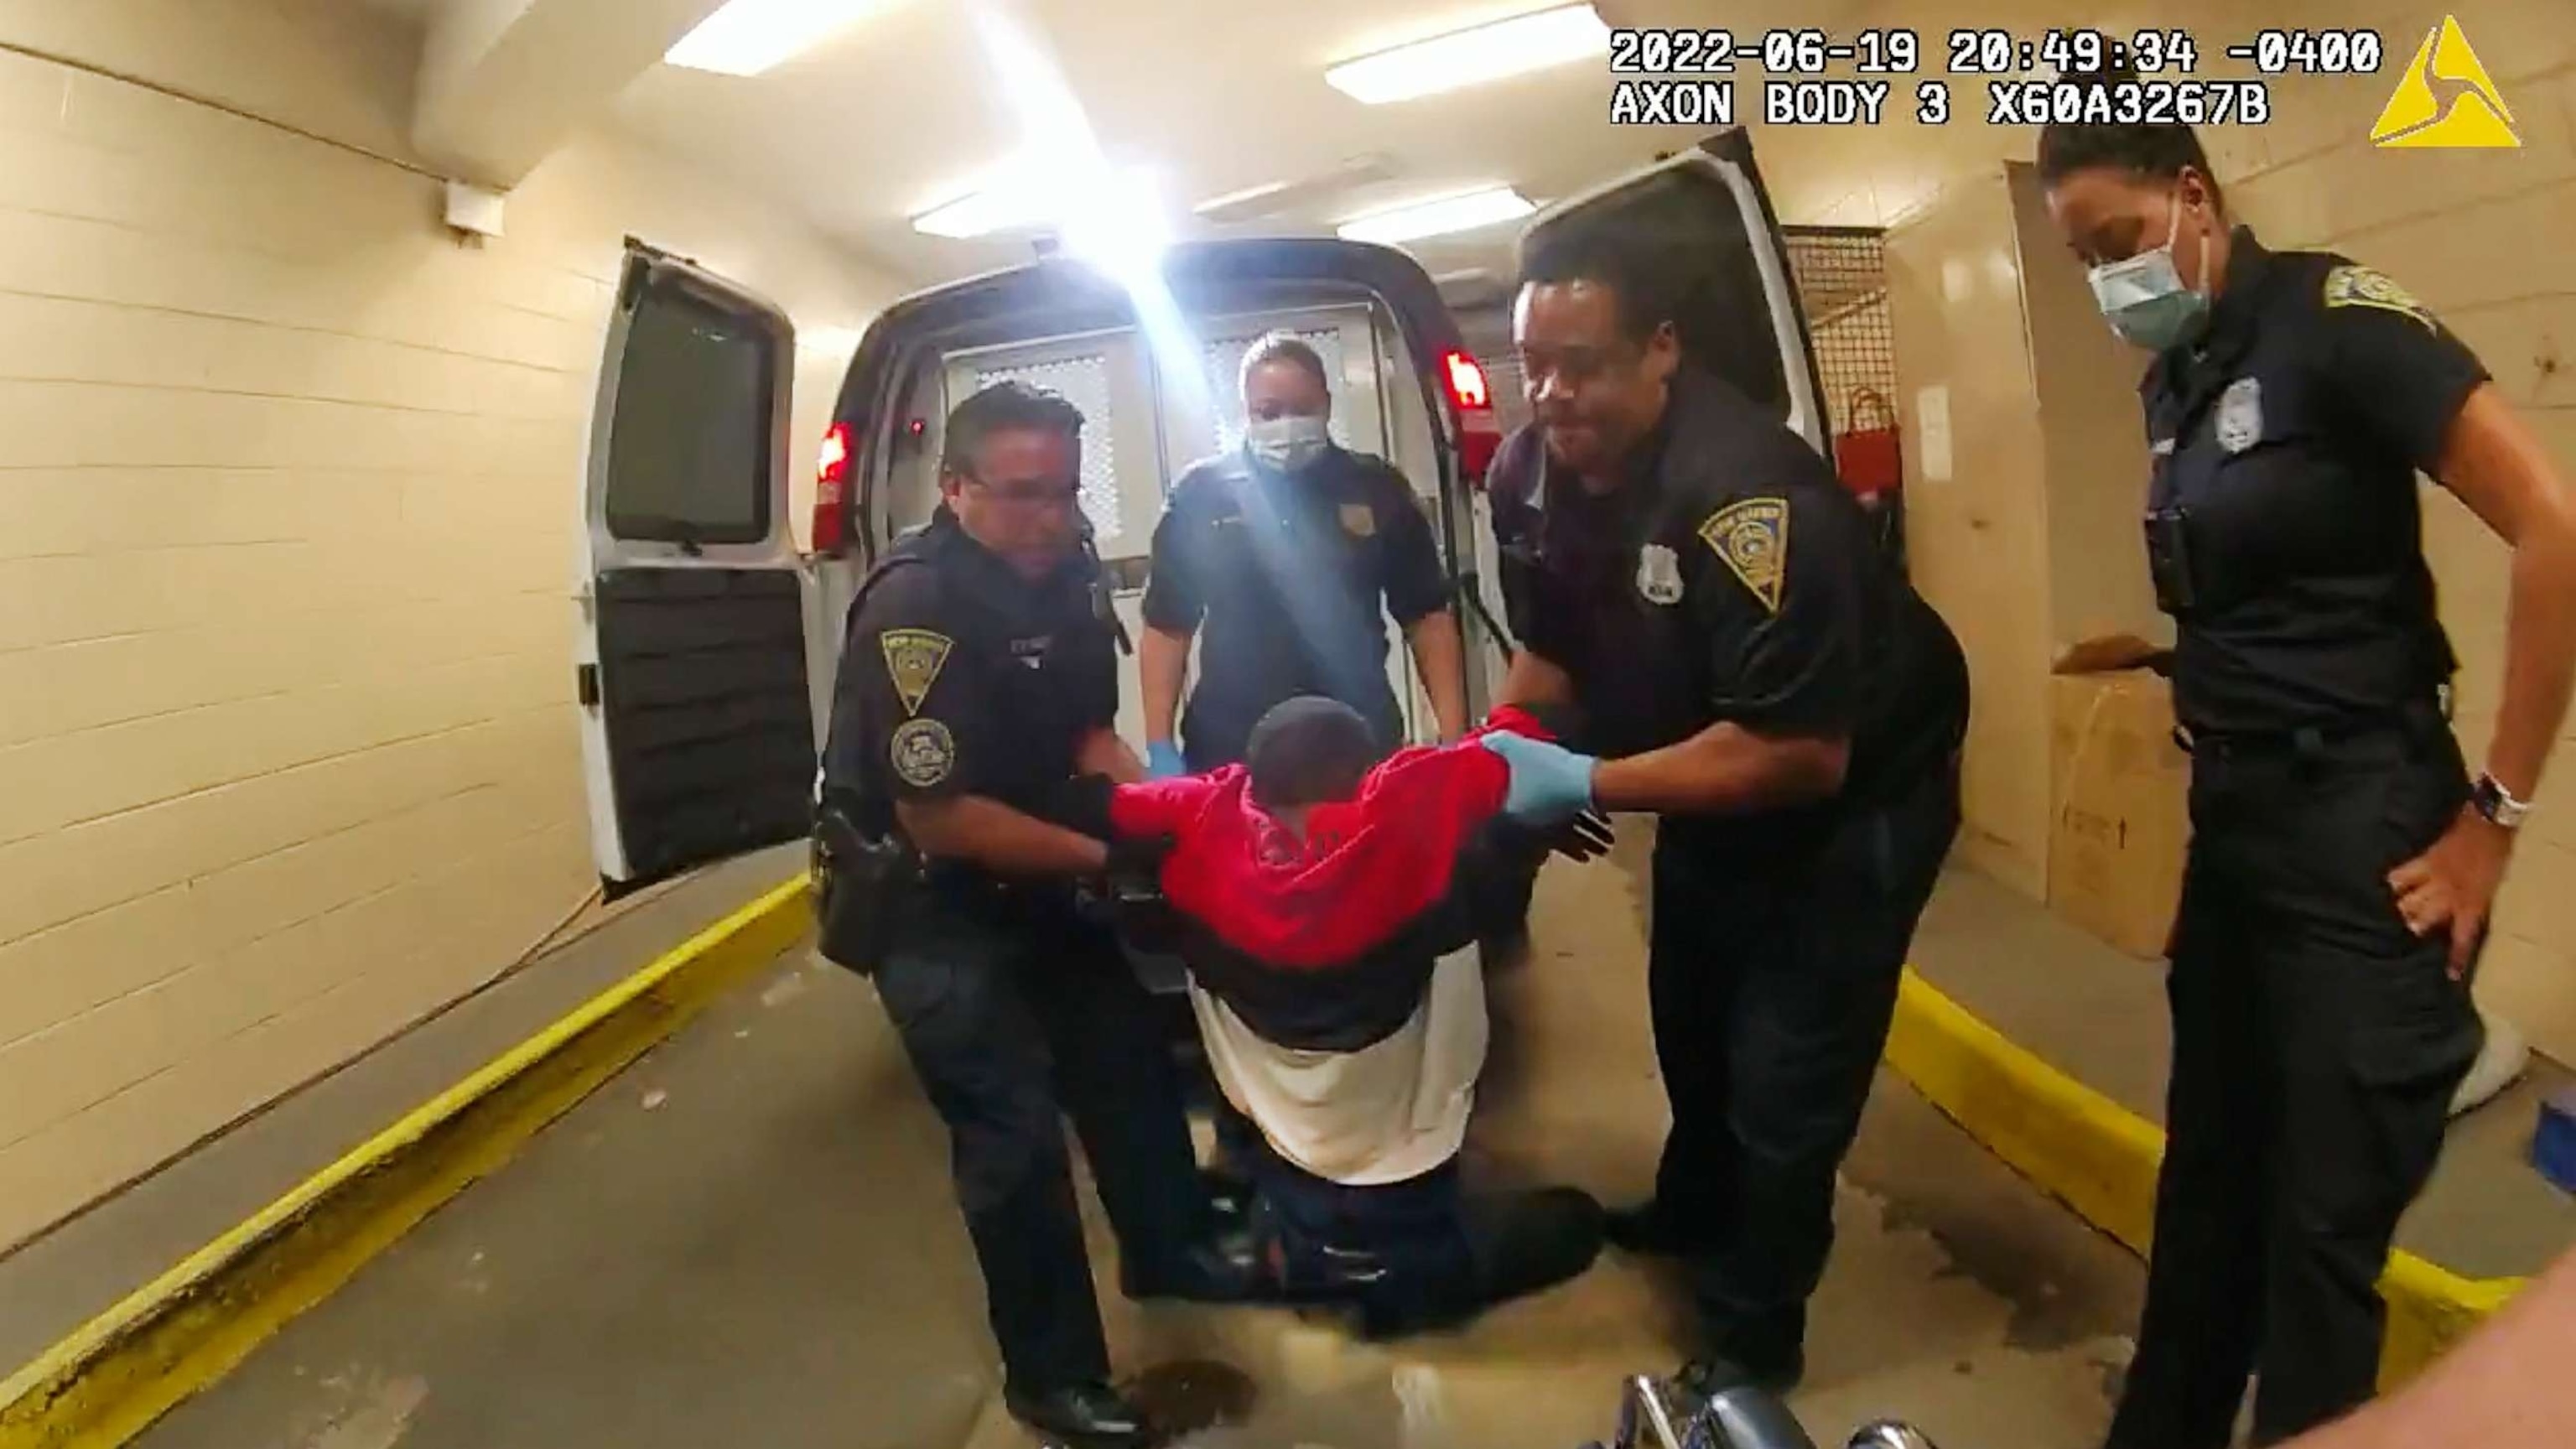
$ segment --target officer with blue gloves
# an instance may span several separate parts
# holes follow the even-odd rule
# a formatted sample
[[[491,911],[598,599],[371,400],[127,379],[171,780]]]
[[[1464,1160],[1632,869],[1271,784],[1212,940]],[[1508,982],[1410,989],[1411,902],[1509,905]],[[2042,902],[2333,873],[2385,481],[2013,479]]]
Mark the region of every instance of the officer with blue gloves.
[[[1593,780],[1599,760],[1552,743],[1502,729],[1479,736],[1476,742],[1503,758],[1510,769],[1503,813],[1522,824],[1541,828],[1564,825],[1595,808]]]
[[[1643,231],[1605,232],[1568,217],[1527,239],[1514,327],[1535,421],[1506,440],[1487,481],[1506,602],[1519,641],[1500,704],[1578,707],[1583,723],[1568,749],[1498,734],[1482,740],[1514,765],[1507,810],[1532,826],[1591,810],[1657,814],[1648,978],[1656,1047],[1673,1119],[1651,1201],[1614,1215],[1609,1236],[1621,1248],[1687,1259],[1701,1312],[1703,1376],[1787,1387],[1803,1374],[1806,1306],[1831,1248],[1834,1174],[1855,1133],[1890,1022],[1906,949],[1958,823],[1958,754],[1968,710],[1967,671],[1954,637],[1878,549],[1868,520],[1816,451],[1745,390],[1762,384],[1744,358],[1683,341],[1725,295],[1705,255]]]
[[[1404,476],[1381,458],[1345,451],[1330,441],[1330,382],[1321,355],[1293,334],[1274,332],[1249,348],[1240,375],[1247,423],[1242,447],[1191,466],[1173,486],[1154,538],[1139,660],[1150,774],[1159,778],[1240,762],[1253,726],[1275,705],[1304,694],[1334,698],[1362,713],[1388,750],[1403,744],[1402,714],[1387,675],[1387,615],[1402,629],[1429,696],[1441,740],[1457,740],[1467,726],[1460,636],[1430,523]],[[1181,697],[1194,637],[1202,674],[1182,716]]]

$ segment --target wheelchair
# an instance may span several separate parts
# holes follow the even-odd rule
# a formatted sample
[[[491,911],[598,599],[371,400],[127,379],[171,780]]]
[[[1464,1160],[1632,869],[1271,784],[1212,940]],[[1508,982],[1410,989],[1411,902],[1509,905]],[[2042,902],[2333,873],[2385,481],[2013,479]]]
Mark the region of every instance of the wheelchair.
[[[1668,1381],[1640,1375],[1625,1384],[1617,1433],[1607,1445],[1590,1445],[1585,1449],[1818,1449],[1814,1441],[1776,1396],[1750,1385],[1722,1388],[1696,1402]],[[1915,1428],[1894,1420],[1867,1424],[1850,1437],[1845,1449],[1938,1449],[1930,1439]]]

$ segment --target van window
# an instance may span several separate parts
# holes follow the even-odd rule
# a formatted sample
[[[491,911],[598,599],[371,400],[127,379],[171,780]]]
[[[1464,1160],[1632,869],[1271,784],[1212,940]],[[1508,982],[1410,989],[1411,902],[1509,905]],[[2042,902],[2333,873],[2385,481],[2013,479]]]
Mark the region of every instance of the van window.
[[[773,341],[762,322],[711,303],[676,285],[656,283],[647,287],[632,316],[620,365],[605,491],[606,520],[612,533],[623,539],[685,543],[757,544],[769,534],[769,467]]]
[[[1081,437],[1079,501],[1099,543],[1105,544],[1123,534],[1123,523],[1117,481],[1116,421],[1113,414],[1107,358],[1101,353],[1088,353],[1031,364],[977,369],[974,386],[978,391],[1003,381],[1012,381],[1055,394],[1073,405],[1086,420]]]

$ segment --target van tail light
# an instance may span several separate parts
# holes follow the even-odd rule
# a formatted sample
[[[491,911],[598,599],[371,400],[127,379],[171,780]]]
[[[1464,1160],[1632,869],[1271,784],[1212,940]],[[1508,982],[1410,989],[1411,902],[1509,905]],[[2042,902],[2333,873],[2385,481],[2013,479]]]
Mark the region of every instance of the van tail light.
[[[834,422],[824,435],[819,452],[816,492],[812,515],[811,546],[814,552],[824,554],[838,553],[847,540],[848,492],[852,468],[851,430],[848,422]]]
[[[1481,487],[1503,437],[1486,373],[1471,354],[1453,349],[1443,355],[1442,376],[1448,396],[1457,409],[1460,425],[1459,446],[1463,471],[1471,486]]]

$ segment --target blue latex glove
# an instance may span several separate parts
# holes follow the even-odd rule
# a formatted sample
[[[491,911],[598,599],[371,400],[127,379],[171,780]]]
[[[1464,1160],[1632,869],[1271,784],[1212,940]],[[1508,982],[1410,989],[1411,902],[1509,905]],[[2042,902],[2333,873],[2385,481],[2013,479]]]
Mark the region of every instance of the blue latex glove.
[[[1505,731],[1496,731],[1478,737],[1478,742],[1504,759],[1511,769],[1504,813],[1524,825],[1559,825],[1593,807],[1592,780],[1597,760],[1550,743]]]
[[[1153,740],[1148,743],[1146,761],[1148,777],[1157,780],[1185,775],[1189,772],[1181,752],[1171,740]]]

